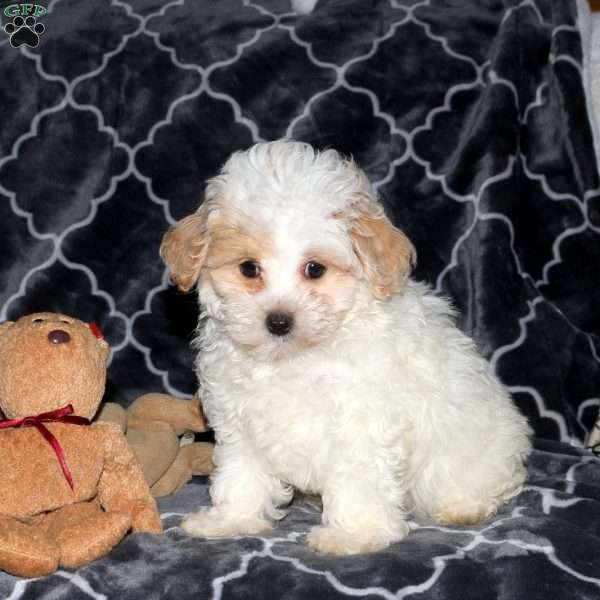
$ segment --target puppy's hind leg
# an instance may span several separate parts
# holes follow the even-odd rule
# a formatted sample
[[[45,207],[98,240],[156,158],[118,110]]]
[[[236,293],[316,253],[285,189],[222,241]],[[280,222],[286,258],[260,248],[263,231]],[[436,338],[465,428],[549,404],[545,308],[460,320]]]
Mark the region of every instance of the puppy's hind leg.
[[[217,466],[212,476],[210,493],[213,506],[200,512],[187,515],[182,523],[182,528],[192,535],[203,537],[224,537],[245,534],[255,534],[272,528],[269,519],[283,518],[285,512],[277,508],[290,502],[293,492],[291,487],[284,485],[268,471],[266,467],[242,441],[231,444],[222,444],[215,447],[214,461]]]
[[[434,520],[442,524],[462,526],[479,524],[492,517],[496,512],[498,507],[497,503],[477,501],[468,498],[460,499],[455,498],[449,501],[437,512],[432,515]]]
[[[416,514],[429,517],[440,523],[461,526],[478,524],[487,520],[494,516],[501,505],[520,492],[527,471],[519,456],[500,464],[483,460],[479,462],[469,461],[469,468],[459,469],[455,464],[453,469],[446,464],[431,464],[422,472],[422,476],[412,490]]]

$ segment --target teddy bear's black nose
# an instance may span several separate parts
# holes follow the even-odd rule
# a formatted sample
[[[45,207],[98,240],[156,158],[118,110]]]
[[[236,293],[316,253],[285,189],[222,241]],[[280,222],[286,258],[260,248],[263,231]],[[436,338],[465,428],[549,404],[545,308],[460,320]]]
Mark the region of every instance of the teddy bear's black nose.
[[[53,330],[48,333],[48,337],[49,341],[53,344],[59,344],[68,343],[71,339],[69,334],[65,331],[58,329],[57,330]]]

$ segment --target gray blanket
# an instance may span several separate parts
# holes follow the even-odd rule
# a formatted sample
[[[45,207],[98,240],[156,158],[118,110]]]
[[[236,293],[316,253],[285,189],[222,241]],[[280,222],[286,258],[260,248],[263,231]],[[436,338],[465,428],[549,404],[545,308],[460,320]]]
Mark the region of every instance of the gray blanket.
[[[422,599],[482,600],[496,598],[506,600],[596,600],[600,595],[600,465],[595,457],[556,442],[538,442],[530,462],[529,478],[524,492],[501,510],[491,522],[477,527],[459,528],[412,521],[412,532],[400,543],[373,555],[338,558],[319,556],[307,548],[305,537],[310,527],[320,522],[319,510],[303,501],[293,503],[287,516],[267,535],[221,540],[204,540],[188,537],[178,526],[183,514],[209,504],[206,483],[198,479],[178,494],[159,501],[166,532],[161,536],[131,534],[109,556],[75,572],[60,571],[49,577],[29,581],[0,576],[0,597],[7,598],[68,600],[112,598],[122,600],[171,598],[177,600],[222,599],[325,599],[359,597],[371,600]]]

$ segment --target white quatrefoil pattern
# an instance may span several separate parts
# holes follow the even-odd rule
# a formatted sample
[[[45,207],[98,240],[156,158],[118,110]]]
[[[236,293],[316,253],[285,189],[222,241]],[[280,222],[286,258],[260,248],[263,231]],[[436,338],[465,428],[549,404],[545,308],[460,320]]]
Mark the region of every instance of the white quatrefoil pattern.
[[[166,228],[199,206],[205,181],[233,151],[259,141],[288,136],[352,154],[373,180],[393,221],[409,235],[418,250],[417,276],[452,298],[460,313],[460,325],[473,337],[531,421],[537,436],[525,489],[493,519],[478,527],[448,528],[415,521],[407,539],[375,555],[341,558],[316,555],[306,547],[306,534],[321,518],[314,506],[298,500],[270,534],[215,541],[190,538],[178,527],[183,514],[209,504],[206,481],[198,479],[159,504],[166,531],[162,536],[131,534],[106,557],[74,572],[62,570],[46,578],[25,581],[0,573],[0,597],[9,599],[298,599],[473,600],[477,599],[590,600],[600,597],[600,469],[596,458],[579,447],[596,418],[600,399],[600,186],[585,88],[588,66],[581,33],[583,3],[569,0],[320,0],[311,15],[295,16],[286,0],[38,0],[47,11],[34,21],[12,16],[24,6],[1,0],[0,55],[0,321],[38,310],[55,310],[99,323],[113,349],[106,397],[126,404],[141,393],[160,390],[187,397],[195,392],[190,341],[198,317],[195,299],[171,289],[157,250]]]
[[[295,16],[286,0],[159,1],[155,0],[52,0],[39,20],[46,27],[37,47],[10,45],[9,35],[0,30],[0,54],[2,125],[0,133],[0,319],[9,319],[38,309],[62,311],[100,324],[113,348],[107,396],[126,404],[141,392],[163,390],[186,397],[195,391],[189,342],[198,316],[194,298],[171,289],[157,251],[165,228],[199,206],[205,181],[233,151],[259,141],[288,136],[352,154],[373,179],[394,222],[414,240],[419,256],[415,275],[451,297],[461,314],[460,323],[477,341],[541,437],[581,443],[599,408],[600,304],[600,191],[582,80],[585,69],[575,3],[544,0],[484,0],[473,4],[433,0],[322,0],[311,15]]]

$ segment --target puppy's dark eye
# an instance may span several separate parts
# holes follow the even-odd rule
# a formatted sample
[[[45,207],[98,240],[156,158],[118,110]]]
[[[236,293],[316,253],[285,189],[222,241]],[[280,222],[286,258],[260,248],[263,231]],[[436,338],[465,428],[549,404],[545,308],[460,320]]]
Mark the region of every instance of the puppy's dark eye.
[[[305,277],[312,279],[316,279],[322,277],[326,271],[326,267],[320,263],[314,262],[309,262],[305,265],[304,272]]]
[[[240,271],[244,277],[251,278],[255,278],[259,276],[260,272],[260,267],[256,262],[248,260],[243,262],[239,266]]]

